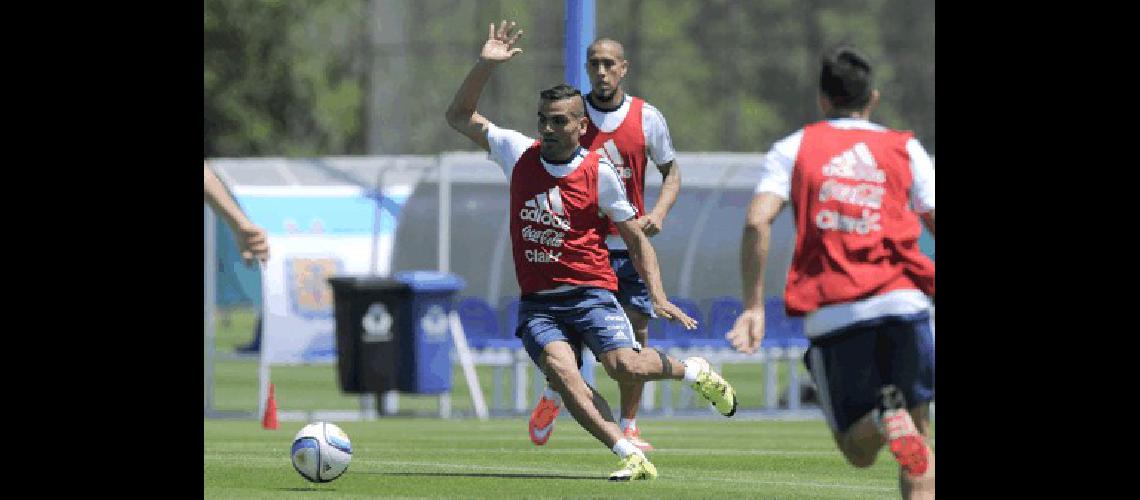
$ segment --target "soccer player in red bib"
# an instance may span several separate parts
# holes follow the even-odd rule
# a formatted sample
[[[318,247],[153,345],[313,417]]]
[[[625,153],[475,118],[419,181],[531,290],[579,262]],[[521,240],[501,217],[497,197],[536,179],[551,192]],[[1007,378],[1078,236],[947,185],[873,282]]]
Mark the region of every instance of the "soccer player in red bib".
[[[918,248],[923,222],[932,234],[935,230],[935,181],[933,165],[925,150],[910,132],[893,130],[867,121],[881,94],[873,87],[871,64],[851,46],[840,46],[823,56],[818,103],[827,119],[808,125],[773,145],[765,159],[743,232],[742,257],[744,311],[726,337],[741,352],[755,352],[764,336],[763,280],[772,222],[785,202],[791,200],[796,230],[795,252],[787,276],[785,299],[787,315],[805,317],[805,332],[812,344],[804,359],[819,390],[820,403],[839,449],[854,467],[870,467],[885,443],[900,465],[900,487],[903,498],[934,498],[934,457],[929,446],[929,404],[934,398],[934,347],[931,314],[935,275],[934,263]]]
[[[564,84],[541,92],[537,115],[539,140],[497,126],[475,111],[477,101],[494,67],[523,51],[514,46],[523,32],[504,21],[496,31],[493,23],[479,59],[462,83],[447,112],[448,124],[490,153],[490,158],[503,169],[509,181],[510,232],[516,274],[521,292],[517,336],[578,423],[620,457],[620,468],[609,476],[612,481],[655,479],[658,471],[640,449],[622,434],[605,399],[580,376],[580,359],[572,346],[587,345],[611,377],[620,383],[668,379],[687,381],[725,417],[735,414],[737,402],[734,390],[704,359],[695,356],[682,361],[639,344],[615,296],[617,278],[609,263],[605,237],[608,221],[614,221],[634,264],[647,283],[654,313],[692,329],[697,323],[666,298],[661,282],[656,255],[640,225],[613,164],[579,145],[588,124],[580,91]]]
[[[647,236],[655,236],[664,225],[664,221],[680,190],[681,176],[666,121],[657,109],[642,99],[625,93],[621,83],[628,70],[623,47],[619,42],[604,37],[593,42],[587,49],[587,70],[592,88],[586,99],[589,123],[581,142],[583,146],[613,163],[620,175],[630,202],[638,211],[637,221]],[[615,225],[610,222],[606,239],[610,252],[609,259],[618,279],[617,297],[632,325],[638,342],[643,346],[648,346],[648,324],[654,315],[646,285],[630,260],[629,252]],[[619,423],[624,435],[645,452],[653,449],[642,437],[635,421],[644,386],[642,382],[619,384],[621,417]],[[543,445],[548,440],[561,406],[561,399],[550,387],[546,387],[532,414],[529,426],[531,439],[537,445]],[[647,164],[650,157],[661,173],[663,179],[661,192],[652,211],[645,212],[644,193]]]

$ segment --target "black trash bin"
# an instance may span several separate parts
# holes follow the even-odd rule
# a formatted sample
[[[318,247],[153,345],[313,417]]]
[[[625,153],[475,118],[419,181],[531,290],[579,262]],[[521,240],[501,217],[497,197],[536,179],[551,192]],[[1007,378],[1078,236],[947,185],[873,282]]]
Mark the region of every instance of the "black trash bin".
[[[414,394],[437,394],[451,390],[450,333],[448,326],[448,316],[452,309],[454,295],[466,285],[458,275],[433,271],[406,271],[397,273],[391,278],[340,276],[328,278],[334,292],[338,354],[337,361],[341,390],[347,393],[377,393],[393,389]]]
[[[397,388],[399,349],[397,331],[406,314],[404,305],[411,301],[411,286],[397,280],[384,278],[351,276],[333,276],[328,279],[334,294],[338,377],[341,390],[346,393],[363,393],[376,394]]]

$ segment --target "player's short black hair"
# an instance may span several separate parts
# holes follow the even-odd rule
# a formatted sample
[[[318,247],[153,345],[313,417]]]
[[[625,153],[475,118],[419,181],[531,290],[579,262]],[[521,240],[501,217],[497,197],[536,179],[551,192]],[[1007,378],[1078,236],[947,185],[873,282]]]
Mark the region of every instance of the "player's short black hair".
[[[580,91],[576,88],[567,84],[563,83],[540,92],[540,98],[544,101],[555,101],[572,98],[576,98],[581,102],[582,96]],[[576,110],[575,116],[582,116],[584,112],[584,107],[580,110]]]
[[[870,100],[873,88],[872,77],[872,69],[869,61],[862,53],[852,46],[844,44],[836,47],[825,53],[822,58],[822,67],[820,75],[820,89],[828,98],[833,106],[842,110],[860,110],[866,107]]]

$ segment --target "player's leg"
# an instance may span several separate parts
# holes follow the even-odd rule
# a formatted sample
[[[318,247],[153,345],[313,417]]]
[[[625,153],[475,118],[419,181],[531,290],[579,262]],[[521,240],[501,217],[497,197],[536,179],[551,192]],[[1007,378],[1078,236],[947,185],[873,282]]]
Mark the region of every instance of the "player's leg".
[[[610,253],[610,261],[618,281],[617,299],[633,328],[635,338],[642,347],[647,345],[649,321],[654,315],[648,295],[648,290],[629,257],[627,251],[615,250]],[[619,389],[621,417],[619,424],[624,435],[645,452],[653,449],[652,445],[641,438],[636,421],[636,417],[644,389],[644,381],[618,382]],[[550,388],[549,380],[538,398],[536,406],[532,411],[528,427],[532,441],[537,445],[544,445],[549,438],[562,403],[556,391]]]
[[[820,406],[838,448],[851,465],[861,468],[869,467],[874,463],[883,444],[872,412],[879,401],[879,390],[883,382],[874,361],[875,357],[876,334],[873,329],[855,326],[846,328],[812,340],[811,346],[803,358],[817,388]]]
[[[655,316],[649,296],[648,289],[629,256],[628,251],[616,250],[610,253],[610,261],[618,281],[618,288],[616,296],[632,326],[636,340],[643,348],[648,347],[648,328],[650,319]],[[620,425],[624,434],[642,449],[646,451],[652,450],[652,446],[642,438],[636,420],[637,413],[641,403],[645,382],[639,381],[619,383],[621,413]]]
[[[820,339],[814,339],[805,359],[819,391],[820,403],[837,444],[849,463],[857,467],[868,467],[873,464],[882,446],[887,443],[900,467],[900,486],[905,496],[933,494],[933,456],[924,437],[926,409],[933,398],[933,342],[928,330],[923,332],[926,315],[917,319],[888,317],[846,328]]]
[[[737,399],[732,386],[713,370],[707,361],[698,357],[691,357],[681,361],[653,348],[643,348],[633,338],[632,327],[612,293],[602,289],[593,289],[583,301],[584,314],[566,320],[584,333],[584,342],[596,355],[610,377],[620,384],[668,379],[681,380],[691,383],[696,391],[708,399],[722,415],[729,416],[735,414]]]
[[[528,432],[533,443],[540,446],[545,444],[549,439],[553,431],[556,419],[560,412],[563,405],[562,396],[552,387],[548,377],[539,396],[537,403],[530,416],[528,424]],[[576,356],[578,369],[582,368],[583,361],[581,357],[582,344],[579,338],[570,344]]]
[[[644,383],[635,383],[619,385],[622,389],[622,418],[635,419],[643,392]],[[635,308],[631,308],[623,304],[623,308],[632,327],[635,338],[642,349],[649,347],[648,343],[648,326],[651,318]],[[626,390],[629,386],[628,397]]]
[[[539,446],[546,444],[553,432],[554,425],[563,405],[562,397],[551,385],[547,377],[542,391],[538,396],[536,405],[530,415],[528,422],[528,433],[533,443]],[[516,337],[523,338],[527,324],[524,319],[532,315],[549,316],[547,309],[549,305],[557,302],[556,298],[530,296],[520,301],[517,320],[518,326],[515,333]],[[581,338],[578,337],[570,344],[576,354],[579,368],[583,365],[580,354],[582,347]]]
[[[646,479],[655,479],[658,475],[655,467],[634,444],[624,437],[612,416],[612,410],[603,397],[593,388],[586,383],[575,361],[575,352],[567,342],[557,341],[546,345],[542,356],[544,371],[553,388],[561,394],[566,408],[580,425],[620,457],[619,468],[610,475],[610,480],[619,481]]]
[[[930,441],[929,403],[934,400],[934,345],[931,321],[929,315],[922,313],[908,317],[897,318],[885,327],[881,337],[887,346],[889,363],[884,371],[889,373],[887,382],[897,390],[899,400],[896,405],[907,409],[884,412],[880,425],[880,429],[892,453],[900,464],[900,488],[903,498],[934,498],[935,484],[934,456]]]
[[[705,359],[700,357],[689,357],[683,361],[652,348],[637,350],[626,346],[609,351],[598,357],[608,373],[617,383],[640,382],[669,379],[684,381],[691,384],[692,388],[712,403],[718,412],[727,417],[734,416],[738,402],[733,386],[717,373]]]
[[[547,343],[543,349],[541,366],[552,388],[562,395],[563,403],[575,419],[598,440],[612,448],[623,437],[614,420],[612,411],[606,401],[586,383],[578,370],[572,348],[565,340]]]
[[[645,382],[634,381],[632,382],[619,383],[621,414],[621,419],[619,423],[624,435],[645,451],[653,450],[653,446],[642,438],[636,420],[638,410],[641,403]],[[643,348],[648,347],[648,328],[650,317],[637,308],[623,304],[623,308],[631,324],[636,340]]]
[[[553,388],[560,396],[567,409],[580,425],[619,456],[622,467],[611,475],[610,480],[654,479],[657,475],[656,470],[635,445],[623,437],[613,417],[613,411],[603,397],[583,379],[579,370],[580,364],[578,353],[571,345],[581,345],[577,333],[564,329],[560,316],[575,316],[574,307],[560,307],[557,301],[537,301],[530,303],[524,300],[520,305],[520,310],[527,310],[527,315],[521,315],[518,333],[529,356],[543,372]]]
[[[927,461],[927,468],[922,474],[915,476],[900,470],[899,481],[900,491],[904,499],[933,499],[935,492],[935,457],[930,441],[929,404],[910,408],[909,413],[919,431],[923,436],[928,452],[926,457]]]
[[[634,266],[627,250],[612,250],[610,254],[610,263],[615,273],[618,283],[618,289],[615,295],[633,328],[636,340],[643,348],[648,346],[648,328],[650,319],[655,316],[646,285]],[[635,419],[645,383],[634,382],[620,385],[622,418],[630,420]]]

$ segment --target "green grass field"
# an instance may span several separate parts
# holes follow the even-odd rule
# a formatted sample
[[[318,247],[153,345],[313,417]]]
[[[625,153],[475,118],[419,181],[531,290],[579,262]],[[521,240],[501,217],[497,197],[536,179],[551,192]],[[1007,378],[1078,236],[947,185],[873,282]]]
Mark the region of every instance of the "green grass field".
[[[604,480],[617,466],[618,459],[565,414],[561,415],[554,435],[544,448],[532,445],[526,433],[526,415],[482,421],[465,419],[382,417],[374,421],[338,422],[352,440],[355,455],[346,475],[328,484],[309,483],[293,470],[288,455],[293,436],[306,422],[282,421],[278,430],[264,430],[256,420],[204,420],[204,498],[488,497],[795,498],[897,498],[897,467],[885,448],[873,468],[857,470],[844,462],[823,420],[781,421],[718,417],[709,410],[709,418],[639,417],[643,435],[658,448],[648,455],[660,472],[659,480],[620,484]],[[272,374],[281,410],[357,410],[360,397],[339,392],[334,365],[273,367]],[[251,411],[257,407],[257,361],[229,359],[215,363],[215,409]],[[759,408],[764,400],[758,365],[725,365],[723,373],[736,386],[743,408]],[[250,338],[252,320],[247,311],[236,311],[218,328],[217,352],[229,352]],[[435,396],[400,395],[400,412],[435,412],[438,403]],[[470,398],[457,368],[452,403],[456,411],[470,411]],[[617,386],[599,370],[598,389],[614,406],[617,402]],[[479,370],[480,381],[490,404],[490,368]]]
[[[336,481],[323,484],[309,483],[293,470],[288,456],[292,438],[303,422],[283,422],[279,430],[263,430],[257,422],[204,421],[204,498],[469,497],[614,497],[663,498],[897,498],[896,465],[885,449],[871,469],[856,469],[847,465],[835,448],[824,423],[816,421],[796,422],[720,419],[643,421],[642,432],[658,449],[648,454],[660,473],[659,480],[612,484],[604,479],[617,467],[618,459],[570,419],[560,415],[552,440],[542,447],[533,446],[526,434],[526,417],[480,421],[396,417],[369,422],[338,422],[352,440],[354,452],[348,471]]]

